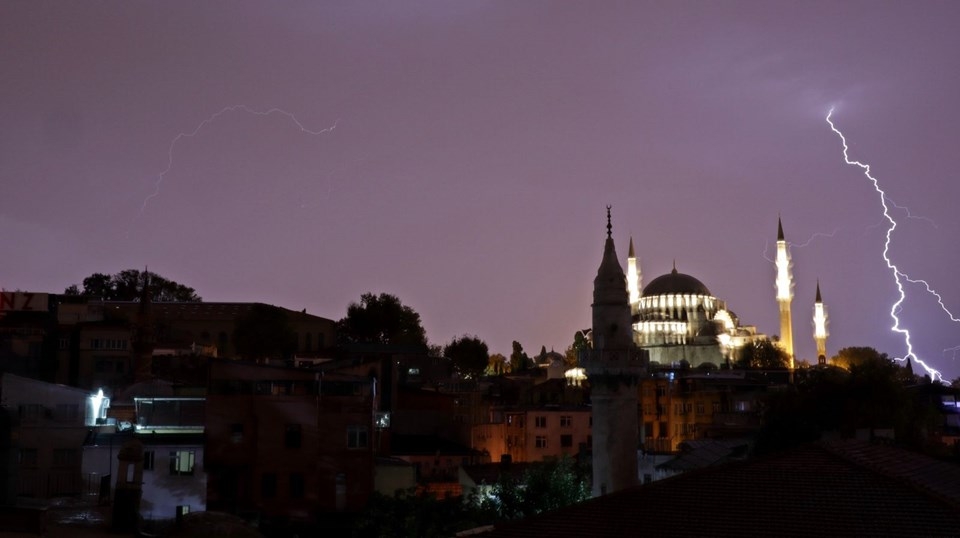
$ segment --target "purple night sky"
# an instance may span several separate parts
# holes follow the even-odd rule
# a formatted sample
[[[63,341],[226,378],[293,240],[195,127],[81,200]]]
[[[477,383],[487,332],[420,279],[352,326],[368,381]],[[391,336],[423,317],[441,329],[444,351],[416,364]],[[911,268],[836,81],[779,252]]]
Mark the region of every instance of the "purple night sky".
[[[514,338],[532,355],[543,345],[561,351],[572,342],[574,331],[589,326],[592,285],[605,237],[604,207],[612,203],[615,240],[624,265],[628,238],[633,235],[646,283],[672,267],[699,278],[741,318],[769,335],[779,332],[772,262],[778,212],[792,249],[795,282],[794,337],[798,358],[814,358],[811,315],[818,276],[830,317],[829,355],[846,346],[869,345],[896,357],[905,354],[903,338],[891,332],[889,310],[899,293],[882,256],[886,228],[879,196],[859,169],[844,164],[840,140],[824,121],[828,109],[851,145],[851,157],[868,164],[896,207],[891,258],[905,274],[927,280],[953,312],[960,311],[957,143],[960,138],[960,2],[938,2],[458,2],[444,1],[263,3],[259,2],[4,2],[0,6],[0,287],[57,294],[89,274],[144,267],[195,288],[206,301],[262,301],[338,320],[363,292],[391,292],[421,314],[430,342],[444,344],[457,334],[475,334],[506,355]],[[947,379],[960,375],[960,364],[946,348],[960,345],[960,329],[920,285],[905,283],[908,298],[900,311],[920,358],[942,370]],[[260,116],[238,108],[202,122],[236,104],[262,113],[276,107],[295,116],[310,134],[281,112]]]

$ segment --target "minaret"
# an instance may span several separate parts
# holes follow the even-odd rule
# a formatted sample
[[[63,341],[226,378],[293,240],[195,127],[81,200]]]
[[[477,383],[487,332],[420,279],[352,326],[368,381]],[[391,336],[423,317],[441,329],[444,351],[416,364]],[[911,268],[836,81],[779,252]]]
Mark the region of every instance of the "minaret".
[[[818,279],[817,283],[815,304],[814,307],[814,337],[817,349],[817,357],[818,365],[826,365],[826,340],[828,335],[827,328],[827,317],[822,300]]]
[[[140,291],[140,298],[136,317],[132,328],[131,343],[133,354],[133,364],[134,384],[152,379],[152,359],[154,348],[152,313],[152,295],[150,274],[146,267],[142,276],[142,287]]]
[[[638,476],[637,455],[639,443],[637,382],[645,372],[643,356],[634,344],[627,280],[618,259],[613,242],[609,205],[607,211],[607,234],[602,261],[595,279],[592,309],[592,348],[584,365],[590,382],[593,425],[592,434],[593,468],[593,496],[599,496],[636,485]]]
[[[790,260],[780,218],[778,216],[778,230],[776,263],[777,273],[776,284],[780,315],[780,346],[789,355],[789,369],[794,369],[794,355],[792,333],[791,305],[792,299],[792,275],[790,269]]]
[[[636,313],[639,309],[639,303],[640,291],[642,284],[642,279],[634,249],[633,241],[631,236],[629,243],[627,277],[627,283],[629,294],[629,302],[631,309],[631,314]]]

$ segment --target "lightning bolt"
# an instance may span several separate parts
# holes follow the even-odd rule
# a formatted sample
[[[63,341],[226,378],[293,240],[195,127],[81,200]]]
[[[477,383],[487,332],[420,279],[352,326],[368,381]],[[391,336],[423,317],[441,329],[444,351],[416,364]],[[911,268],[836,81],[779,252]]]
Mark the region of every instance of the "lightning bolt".
[[[914,353],[909,330],[902,328],[898,314],[906,297],[903,280],[912,282],[892,261],[889,254],[892,235],[897,226],[897,222],[891,217],[886,194],[880,187],[878,180],[871,175],[870,166],[855,160],[851,160],[849,156],[849,148],[845,137],[842,132],[838,130],[831,119],[834,109],[832,107],[825,118],[832,131],[840,137],[842,143],[844,160],[846,164],[859,167],[871,182],[875,190],[880,196],[884,219],[888,224],[885,235],[885,241],[882,255],[887,267],[893,275],[899,296],[896,302],[891,306],[890,313],[893,323],[891,330],[903,336],[907,354],[903,357],[894,359],[903,362],[911,358],[925,369],[932,378],[943,381],[941,373],[937,370],[927,365]],[[933,290],[928,285],[928,290]]]
[[[213,123],[220,117],[230,112],[242,111],[255,116],[268,116],[274,114],[279,114],[287,117],[304,133],[315,136],[331,132],[335,129],[339,120],[337,120],[329,127],[319,130],[308,129],[294,114],[279,108],[273,108],[263,111],[259,111],[245,105],[235,105],[225,107],[199,123],[192,131],[178,133],[172,140],[168,147],[168,160],[166,168],[157,175],[154,183],[155,191],[145,198],[138,214],[138,218],[143,215],[150,200],[156,197],[160,194],[161,185],[165,176],[169,173],[173,166],[174,160],[174,148],[181,139],[194,137],[205,127]]]
[[[788,242],[788,245],[791,250],[807,247],[816,239],[820,237],[833,238],[839,230],[835,229],[828,233],[824,232],[816,232],[805,241],[802,243],[796,244],[792,242]],[[771,263],[775,263],[775,260],[770,258],[768,255],[769,245],[769,241],[765,241],[764,249],[762,255],[765,260]]]

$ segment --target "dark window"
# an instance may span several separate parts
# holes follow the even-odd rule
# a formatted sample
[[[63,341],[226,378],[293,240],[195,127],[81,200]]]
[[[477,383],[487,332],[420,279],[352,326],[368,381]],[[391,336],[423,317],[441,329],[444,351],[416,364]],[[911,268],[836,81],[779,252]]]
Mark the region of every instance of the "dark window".
[[[536,416],[535,419],[535,427],[538,428],[545,428],[546,426],[547,421],[547,417],[545,416]]]
[[[79,408],[78,404],[56,404],[56,412],[55,416],[58,421],[64,421],[68,422],[77,420],[79,413]]]
[[[652,438],[654,433],[653,422],[646,422],[644,425],[644,434],[645,438]]]
[[[547,446],[547,440],[546,436],[536,436],[535,439],[535,447],[538,448],[546,448]]]
[[[53,466],[61,468],[79,466],[79,457],[78,450],[74,449],[55,449],[53,452]]]
[[[668,423],[666,422],[660,422],[659,425],[659,437],[661,438],[665,438],[669,437],[669,432]]]
[[[573,444],[573,435],[560,435],[560,444],[561,448],[572,448]]]
[[[230,425],[231,437],[231,442],[235,444],[243,442],[243,432],[244,428],[242,423],[234,423]]]
[[[286,427],[284,441],[285,448],[300,448],[302,440],[302,428],[300,424],[287,424]]]
[[[25,468],[33,468],[37,467],[38,461],[38,451],[34,448],[21,448],[19,452],[19,459],[20,467]]]
[[[572,425],[572,416],[564,415],[563,414],[560,418],[560,426],[563,427],[571,427]]]
[[[276,497],[277,479],[276,474],[270,473],[266,473],[262,475],[261,484],[261,497],[270,499]]]
[[[289,479],[289,489],[290,487],[289,496],[293,499],[300,499],[304,497],[305,486],[304,475],[301,473],[291,473]]]
[[[312,351],[312,335],[310,332],[306,332],[308,333],[305,333],[305,341],[304,348],[305,346],[305,351],[310,352]]]
[[[347,448],[366,448],[367,446],[368,430],[366,426],[349,426],[347,432]]]
[[[154,470],[155,462],[155,451],[144,451],[143,456],[144,456],[143,465],[143,470]]]
[[[21,422],[35,422],[39,420],[41,413],[41,404],[23,404],[19,406],[19,415]]]

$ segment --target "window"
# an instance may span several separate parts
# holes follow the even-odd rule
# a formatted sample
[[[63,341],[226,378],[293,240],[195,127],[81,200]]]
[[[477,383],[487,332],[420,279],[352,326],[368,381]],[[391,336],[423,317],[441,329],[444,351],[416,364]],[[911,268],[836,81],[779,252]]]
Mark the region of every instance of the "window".
[[[568,434],[560,435],[560,444],[561,448],[572,448],[573,444],[573,436]]]
[[[287,424],[284,439],[284,444],[286,448],[300,448],[302,440],[302,428],[300,424]]]
[[[54,449],[53,454],[53,466],[55,467],[62,468],[75,467],[79,465],[79,454],[77,449]]]
[[[19,415],[21,422],[34,422],[38,421],[41,415],[41,404],[23,404],[19,406]]]
[[[263,473],[261,480],[261,496],[264,498],[271,499],[276,496],[277,480],[276,474],[272,473]]]
[[[535,427],[538,428],[546,428],[547,421],[547,417],[545,416],[536,416],[535,419]]]
[[[289,496],[293,499],[300,499],[304,497],[305,486],[304,475],[301,473],[291,473],[289,479]]]
[[[174,451],[170,453],[170,475],[194,475],[195,451]]]
[[[308,333],[305,333],[305,351],[310,352],[312,351],[312,335],[310,332],[306,332]]]
[[[79,413],[79,408],[78,404],[57,404],[55,415],[58,420],[68,422],[77,420]]]
[[[356,449],[367,447],[368,439],[368,430],[366,426],[359,426],[355,425],[353,426],[349,426],[347,430],[347,448]]]
[[[712,404],[712,410],[715,414],[720,412],[720,402],[718,401],[713,401]]]
[[[560,418],[560,426],[563,427],[567,428],[572,427],[572,416],[566,415],[562,415]]]
[[[116,361],[115,366],[116,373],[123,373],[125,368],[124,367],[124,362],[120,360]]]
[[[703,415],[705,412],[705,407],[703,402],[702,401],[698,401],[697,403],[696,401],[696,414],[699,415]]]
[[[546,436],[536,436],[535,439],[535,447],[543,449],[543,448],[547,448],[547,440]]]
[[[660,422],[659,425],[659,438],[665,438],[669,437],[669,432],[668,423],[666,422]]]
[[[19,452],[19,463],[21,468],[33,468],[37,467],[38,461],[38,451],[34,448],[21,448]]]
[[[242,423],[235,423],[230,425],[230,429],[231,435],[230,434],[231,443],[236,444],[243,442],[243,432],[244,428]]]
[[[143,456],[144,456],[143,465],[143,470],[148,471],[154,470],[155,466],[155,451],[144,451]]]

